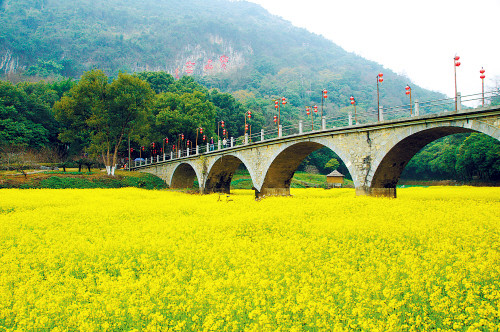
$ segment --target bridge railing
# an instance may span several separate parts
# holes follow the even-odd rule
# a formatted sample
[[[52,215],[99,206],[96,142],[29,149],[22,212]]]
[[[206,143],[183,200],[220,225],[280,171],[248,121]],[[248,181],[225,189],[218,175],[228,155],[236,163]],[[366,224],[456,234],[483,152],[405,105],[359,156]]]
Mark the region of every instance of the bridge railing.
[[[470,108],[466,104],[485,105],[489,105],[494,98],[500,98],[500,88],[492,91],[462,96],[460,94],[456,98],[449,98],[419,102],[418,100],[411,104],[396,106],[387,108],[383,108],[379,111],[373,109],[354,114],[350,112],[346,115],[341,115],[333,117],[319,117],[313,113],[312,119],[309,117],[300,121],[296,124],[281,126],[281,128],[274,126],[268,130],[249,133],[241,137],[228,139],[225,148],[221,142],[214,142],[213,150],[210,145],[205,142],[194,147],[186,148],[161,155],[145,158],[145,161],[141,161],[135,162],[135,167],[147,165],[165,161],[208,153],[222,149],[229,148],[265,141],[276,139],[288,136],[350,126],[358,124],[369,124],[384,120],[392,120],[440,112],[454,111],[456,106],[459,111]]]

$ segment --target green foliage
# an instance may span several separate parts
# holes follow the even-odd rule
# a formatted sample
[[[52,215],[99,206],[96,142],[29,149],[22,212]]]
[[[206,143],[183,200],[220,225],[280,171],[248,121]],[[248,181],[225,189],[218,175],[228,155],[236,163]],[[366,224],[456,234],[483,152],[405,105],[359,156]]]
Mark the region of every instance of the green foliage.
[[[438,180],[455,179],[459,179],[469,181],[473,179],[480,179],[486,181],[496,181],[500,180],[500,142],[493,138],[483,134],[477,133],[470,134],[460,134],[449,136],[433,142],[429,144],[412,158],[401,175],[402,179]]]
[[[497,140],[483,134],[474,133],[465,139],[458,149],[458,153],[456,157],[456,164],[455,168],[460,177],[467,179],[478,177],[482,180],[500,180],[500,142]]]
[[[326,163],[324,167],[330,171],[333,171],[337,169],[340,165],[339,161],[335,158],[332,158]]]
[[[27,182],[20,182],[12,183],[8,181],[4,181],[0,184],[0,188],[20,188],[24,189],[35,188],[60,189],[74,189],[97,188],[112,188],[135,187],[151,190],[156,189],[162,189],[166,188],[166,184],[162,179],[150,174],[146,174],[134,173],[122,175],[118,175],[114,177],[100,176],[96,176],[91,173],[82,174],[75,172],[69,172],[65,173],[61,172],[54,172],[54,175],[42,178],[35,178]]]
[[[37,64],[30,66],[23,74],[27,76],[39,76],[45,78],[52,76],[61,76],[64,66],[53,61],[44,61],[38,58]]]
[[[44,146],[50,142],[54,142],[58,131],[58,125],[54,118],[51,108],[55,101],[58,99],[57,92],[51,89],[51,86],[43,82],[35,83],[19,83],[17,86],[7,82],[0,81],[0,148],[14,145],[19,146],[39,148]]]
[[[148,83],[134,76],[120,73],[116,79],[109,85],[107,76],[101,71],[93,70],[84,74],[79,82],[60,101],[55,104],[56,117],[64,126],[63,130],[59,136],[62,142],[78,141],[87,143],[87,149],[96,156],[103,155],[107,167],[116,165],[118,151],[123,141],[135,130],[141,130],[146,125],[147,111],[153,98],[153,92]]]

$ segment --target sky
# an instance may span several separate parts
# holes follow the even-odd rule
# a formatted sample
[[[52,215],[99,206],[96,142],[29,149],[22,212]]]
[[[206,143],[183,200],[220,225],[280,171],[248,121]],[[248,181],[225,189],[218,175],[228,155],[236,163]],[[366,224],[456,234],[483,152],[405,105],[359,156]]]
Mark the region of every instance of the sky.
[[[376,62],[393,71],[409,78],[409,84],[416,84],[424,88],[444,93],[450,97],[455,97],[454,60],[455,55],[460,56],[461,65],[457,69],[457,89],[464,96],[481,92],[481,81],[479,71],[483,66],[486,72],[485,89],[487,91],[500,84],[500,46],[498,35],[500,31],[500,0],[421,0],[417,1],[391,0],[247,0],[259,4],[273,14],[279,16],[295,25],[321,35],[337,44],[347,51]]]

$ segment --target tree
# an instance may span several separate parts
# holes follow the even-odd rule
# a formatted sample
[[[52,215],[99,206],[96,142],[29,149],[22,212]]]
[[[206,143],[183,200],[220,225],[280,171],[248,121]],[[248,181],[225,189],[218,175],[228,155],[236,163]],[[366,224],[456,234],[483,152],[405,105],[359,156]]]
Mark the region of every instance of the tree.
[[[493,138],[483,134],[477,133],[473,133],[466,139],[459,148],[456,160],[456,168],[458,175],[465,179],[470,179],[476,177],[476,176],[482,180],[492,180],[494,181],[500,179],[500,142]]]
[[[118,151],[125,138],[146,124],[147,114],[147,109],[151,103],[153,96],[153,92],[148,83],[130,75],[121,73],[110,85],[108,79],[102,71],[93,70],[84,74],[78,84],[70,90],[69,94],[61,99],[55,106],[56,116],[66,126],[60,135],[62,141],[70,142],[74,140],[84,140],[88,138],[87,150],[94,155],[100,155],[103,159],[108,174],[113,176],[116,167]]]
[[[339,161],[335,158],[332,158],[325,164],[324,168],[329,169],[331,171],[333,171],[337,169],[340,165]]]

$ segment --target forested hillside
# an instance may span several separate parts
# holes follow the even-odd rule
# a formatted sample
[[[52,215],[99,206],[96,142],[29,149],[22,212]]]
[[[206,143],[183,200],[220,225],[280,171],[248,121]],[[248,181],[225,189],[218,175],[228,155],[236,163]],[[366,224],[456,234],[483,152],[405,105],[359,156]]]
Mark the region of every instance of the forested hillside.
[[[326,117],[344,115],[352,109],[349,98],[352,94],[356,98],[358,115],[374,110],[377,104],[376,78],[379,72],[384,72],[384,81],[380,86],[380,104],[386,107],[404,105],[409,103],[404,87],[411,84],[414,99],[427,100],[444,98],[442,94],[425,90],[380,65],[348,52],[322,37],[293,26],[288,22],[267,12],[260,6],[243,1],[213,0],[146,0],[142,1],[130,0],[0,0],[0,79],[18,84],[0,83],[0,144],[3,151],[13,151],[15,147],[55,150],[56,159],[75,158],[91,151],[91,128],[79,128],[80,137],[66,135],[72,119],[55,118],[58,107],[72,108],[64,102],[76,100],[80,91],[73,89],[84,74],[89,76],[92,69],[103,70],[99,77],[110,82],[103,91],[120,83],[111,83],[122,72],[149,83],[153,91],[148,102],[147,124],[140,133],[136,129],[132,143],[136,150],[169,137],[172,143],[183,132],[191,142],[196,136],[196,128],[203,126],[206,135],[217,136],[217,121],[224,120],[231,136],[238,137],[244,134],[244,114],[251,110],[253,131],[273,128],[274,99],[286,97],[288,102],[281,112],[281,123],[285,126],[306,118],[305,106],[321,105],[323,88],[329,90],[324,109]],[[498,143],[490,141],[485,143],[465,136],[435,142],[413,160],[405,173],[406,177],[447,178],[451,177],[497,179],[500,173]],[[330,151],[322,150],[307,158],[302,167],[310,164],[327,173],[326,162],[335,157]],[[476,152],[486,143],[488,158],[481,159]],[[126,148],[122,141],[118,152],[125,154]],[[438,112],[443,108],[421,110],[423,112]],[[464,155],[472,156],[464,164]]]
[[[292,107],[284,112],[297,112],[305,106],[321,102],[321,90],[326,89],[330,92],[325,112],[330,116],[349,104],[350,95],[356,96],[360,110],[376,106],[376,74],[381,71],[386,75],[381,94],[381,101],[385,106],[407,104],[408,100],[404,93],[404,86],[410,82],[377,64],[350,53],[322,37],[293,26],[288,22],[270,14],[259,6],[245,1],[232,2],[225,0],[189,0],[185,1],[161,0],[119,0],[99,1],[77,0],[4,0],[1,5],[0,22],[2,29],[0,40],[1,70],[5,75],[14,72],[44,77],[60,75],[77,78],[85,71],[95,68],[104,70],[112,78],[119,72],[166,71],[175,76],[191,75],[207,87],[237,93],[241,98],[260,97],[267,99],[278,96],[286,96]],[[415,97],[422,99],[442,98],[441,94],[423,90],[416,86],[412,88]]]

